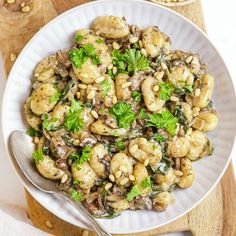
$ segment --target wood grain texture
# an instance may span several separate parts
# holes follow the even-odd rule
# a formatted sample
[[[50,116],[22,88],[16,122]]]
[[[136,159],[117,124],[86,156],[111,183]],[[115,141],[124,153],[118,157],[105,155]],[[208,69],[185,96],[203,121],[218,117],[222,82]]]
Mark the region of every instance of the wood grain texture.
[[[236,230],[235,224],[236,214],[236,191],[235,180],[231,163],[221,181],[217,186],[205,200],[190,212],[181,218],[165,226],[148,232],[137,234],[131,234],[129,235],[148,236],[152,236],[168,232],[183,231],[187,230],[192,232],[193,235],[200,236],[236,236]],[[24,0],[31,8],[30,13],[24,13],[20,12],[20,4],[23,0],[18,0],[12,5],[6,4],[4,0],[0,0],[0,50],[3,56],[6,72],[9,73],[12,63],[10,59],[10,53],[15,52],[17,55],[31,37],[44,25],[53,18],[59,14],[77,5],[87,2],[87,0]],[[26,198],[28,205],[28,213],[30,218],[35,226],[54,235],[61,236],[67,236],[82,235],[83,230],[60,219],[48,211],[43,207],[26,191]],[[200,0],[196,0],[195,3],[181,7],[171,8],[174,10],[187,17],[205,31],[205,27]],[[46,227],[46,221],[51,221],[53,228]],[[89,236],[96,235],[90,231]]]

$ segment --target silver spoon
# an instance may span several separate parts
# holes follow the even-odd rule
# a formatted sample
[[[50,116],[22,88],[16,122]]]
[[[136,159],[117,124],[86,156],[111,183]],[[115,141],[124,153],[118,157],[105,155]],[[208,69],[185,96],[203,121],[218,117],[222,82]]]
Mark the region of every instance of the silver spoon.
[[[41,176],[36,169],[35,165],[32,158],[32,153],[35,148],[31,138],[23,132],[19,131],[13,131],[10,136],[10,145],[15,159],[13,159],[15,166],[19,173],[23,174],[35,187],[44,192],[59,195],[66,200],[72,205],[87,219],[91,226],[94,230],[99,236],[110,236],[112,235],[100,225],[92,216],[82,205],[81,203],[75,201],[71,198],[69,194],[63,191],[59,190],[55,182],[55,181],[47,179]]]

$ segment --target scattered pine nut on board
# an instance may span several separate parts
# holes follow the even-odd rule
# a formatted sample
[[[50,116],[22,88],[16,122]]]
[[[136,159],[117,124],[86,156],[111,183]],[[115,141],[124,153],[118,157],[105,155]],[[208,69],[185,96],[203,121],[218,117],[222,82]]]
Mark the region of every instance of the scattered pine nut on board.
[[[9,73],[10,69],[14,62],[16,57],[24,46],[39,29],[49,21],[66,10],[89,1],[83,0],[27,0],[23,1],[19,0],[11,1],[10,0],[4,1],[0,1],[0,42],[0,50],[3,56],[6,72]],[[235,223],[236,217],[236,191],[234,174],[232,164],[230,164],[220,183],[214,189],[203,202],[186,215],[166,226],[147,232],[129,235],[148,236],[162,234],[167,232],[186,231],[191,231],[193,235],[200,236],[232,236],[236,235],[236,227]],[[28,214],[30,218],[35,226],[54,235],[62,236],[83,235],[93,236],[95,234],[89,231],[79,228],[60,219],[48,211],[42,206],[26,191],[26,197],[28,208]],[[200,0],[196,0],[195,2],[181,7],[172,8],[188,18],[205,31],[204,20]]]

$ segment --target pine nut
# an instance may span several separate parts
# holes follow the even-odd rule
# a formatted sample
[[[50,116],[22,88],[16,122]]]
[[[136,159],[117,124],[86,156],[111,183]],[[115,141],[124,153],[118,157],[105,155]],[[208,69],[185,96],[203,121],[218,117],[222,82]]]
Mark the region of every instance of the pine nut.
[[[125,178],[120,181],[120,185],[126,185],[124,184],[128,183],[129,179],[127,178]]]
[[[117,67],[114,66],[112,69],[113,74],[115,75],[116,74],[118,70]]]
[[[62,176],[61,183],[65,183],[67,181],[68,177],[68,176],[69,175],[65,174]]]
[[[47,220],[45,223],[46,226],[51,229],[52,227],[53,229],[53,226],[51,222],[52,221]]]
[[[73,141],[73,145],[78,146],[79,146],[80,142],[81,141],[77,139]]]
[[[80,99],[81,95],[81,93],[80,92],[76,92],[76,98],[79,99]]]
[[[164,71],[159,71],[161,72],[156,72],[154,75],[154,76],[157,80],[161,80],[162,79],[164,75]]]
[[[83,229],[82,234],[81,236],[89,236],[90,232],[88,230],[84,230]]]
[[[26,6],[22,8],[21,7],[21,11],[24,13],[26,13],[30,11],[30,7],[28,6]]]
[[[87,99],[93,99],[95,97],[96,93],[93,89],[92,92],[91,90],[87,96]]]
[[[189,64],[192,60],[193,58],[194,57],[190,56],[188,57],[187,57],[185,62]]]
[[[113,68],[113,64],[109,64],[107,68],[109,70],[111,70]]]
[[[131,154],[132,153],[135,153],[138,149],[138,145],[136,144],[134,144],[130,149]]]
[[[16,59],[16,54],[14,53],[10,53],[10,59],[13,63]]]
[[[39,140],[39,138],[38,137],[34,137],[34,143],[37,144],[38,144]]]
[[[116,50],[120,49],[121,45],[120,47],[120,43],[119,45],[118,43],[114,41],[112,44],[113,48]]]
[[[130,43],[136,43],[138,41],[138,37],[132,36],[134,37],[130,37],[129,40]]]
[[[127,168],[125,166],[121,165],[119,168],[119,170],[123,172],[123,173],[127,173]]]
[[[193,117],[199,116],[198,115],[200,111],[200,108],[196,107],[195,106],[192,110],[192,113]]]
[[[94,110],[91,111],[92,116],[96,119],[98,119],[98,113]]]
[[[115,182],[115,178],[114,175],[110,174],[112,175],[109,175],[109,178],[111,182]]]
[[[118,179],[121,177],[122,173],[121,171],[117,171],[115,174],[115,177]]]
[[[141,49],[143,46],[142,40],[139,40],[139,45]]]
[[[179,101],[179,98],[174,96],[170,96],[170,101],[177,102]]]
[[[112,183],[107,183],[105,186],[105,190],[107,191],[108,190],[112,187]]]
[[[155,92],[158,92],[159,90],[159,86],[157,85],[156,84],[153,88],[154,93]]]
[[[104,76],[100,76],[102,77],[98,77],[95,81],[95,83],[100,83],[105,79]]]
[[[16,0],[7,0],[8,5],[9,4],[12,4],[16,2]]]
[[[180,176],[184,175],[183,174],[183,172],[178,170],[176,170],[174,171],[175,175]]]
[[[23,8],[26,4],[27,3],[23,2],[20,4],[21,8]]]
[[[201,91],[198,87],[195,91],[195,93],[194,93],[196,97],[199,97],[201,93]]]
[[[147,159],[144,161],[144,165],[147,166],[149,165],[149,159]]]
[[[129,85],[130,87],[132,83],[130,82],[126,82],[124,83],[120,86],[124,89],[129,87]]]
[[[143,47],[141,50],[141,54],[145,57],[147,57],[147,52]]]
[[[85,84],[78,84],[78,87],[81,89],[86,89],[87,87],[87,85]]]
[[[112,99],[112,101],[113,105],[117,103],[117,97],[114,95]]]
[[[129,178],[130,181],[134,181],[135,179],[136,178],[132,175],[130,175]]]
[[[168,69],[167,65],[163,62],[161,62],[161,68],[164,70]]]

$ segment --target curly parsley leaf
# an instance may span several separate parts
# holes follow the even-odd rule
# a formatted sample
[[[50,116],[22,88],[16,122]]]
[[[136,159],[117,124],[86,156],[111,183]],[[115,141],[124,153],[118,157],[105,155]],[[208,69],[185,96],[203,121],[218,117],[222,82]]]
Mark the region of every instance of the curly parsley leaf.
[[[42,121],[42,125],[43,129],[50,131],[52,131],[56,129],[55,122],[58,121],[58,118],[52,118],[50,121],[49,118],[48,114],[44,114],[42,117],[43,123]]]
[[[102,91],[102,96],[105,97],[106,97],[111,90],[111,82],[107,80],[103,80],[101,83]]]
[[[120,141],[116,141],[115,144],[115,145],[119,150],[123,151],[125,149],[125,145],[124,142]]]
[[[176,134],[176,130],[178,121],[178,117],[177,119],[170,111],[166,110],[161,113],[156,113],[148,116],[147,123],[146,122],[146,127],[155,127],[159,129],[164,129],[172,135],[174,135]]]
[[[148,116],[144,109],[141,109],[139,113],[138,118],[141,120],[147,119],[148,117]]]
[[[49,101],[51,102],[49,103],[54,103],[58,101],[60,98],[61,94],[62,93],[58,90],[55,94],[51,96]]]
[[[163,136],[159,134],[155,134],[154,137],[154,139],[158,142],[164,142],[166,140]]]
[[[159,96],[161,100],[165,100],[166,101],[170,99],[171,93],[173,91],[173,87],[170,84],[163,82],[159,84],[159,88],[160,88],[159,92]]]
[[[127,198],[125,198],[129,201],[132,201],[135,197],[139,196],[141,193],[139,189],[139,187],[140,186],[136,185],[132,187],[131,191],[127,194]]]
[[[32,153],[32,157],[33,157],[36,163],[36,164],[40,163],[38,162],[44,159],[43,152],[43,150],[42,149],[38,149],[36,150]]]
[[[78,44],[79,43],[84,39],[84,36],[80,34],[76,34],[75,36],[75,40]]]
[[[92,59],[92,63],[95,64],[101,64],[101,60],[99,56],[96,55],[96,51],[93,45],[89,44],[86,44],[84,45],[78,49],[79,48],[74,48],[69,52],[69,56],[72,63],[76,68],[81,68],[84,63],[90,58]]]
[[[99,44],[105,43],[105,41],[103,39],[99,38],[95,41],[95,42]]]
[[[130,104],[125,102],[117,102],[113,107],[109,108],[109,113],[113,115],[116,119],[117,123],[120,128],[123,128],[128,129],[131,125],[135,119],[135,115]]]
[[[148,177],[147,177],[143,180],[142,181],[139,185],[134,185],[130,191],[127,195],[126,199],[129,201],[131,201],[136,197],[140,195],[141,195],[142,191],[143,190],[150,189],[148,190],[152,191],[152,183],[149,175]]]
[[[66,114],[65,119],[64,125],[66,129],[73,132],[77,132],[84,128],[84,122],[83,117],[82,119],[80,115],[83,110],[83,107],[81,103],[81,102],[73,100],[72,99],[71,106],[71,107],[68,113]]]
[[[82,149],[83,150],[77,153],[72,153],[70,156],[70,158],[77,168],[84,163],[90,159],[91,148],[90,146],[86,146]]]
[[[142,98],[142,97],[141,93],[137,91],[133,91],[131,95],[135,102],[141,102]]]
[[[140,50],[134,49],[135,48],[131,49],[127,49],[124,55],[123,54],[124,59],[127,63],[128,64],[128,68],[127,69],[129,73],[134,73],[138,71],[144,71],[149,69],[149,61],[141,54]]]
[[[152,184],[150,176],[149,176],[147,177],[143,180],[142,181],[140,184],[140,187],[143,189],[151,188],[150,189],[152,188]]]
[[[70,194],[72,199],[78,202],[81,202],[83,199],[83,197],[81,193],[75,190],[73,190]]]
[[[38,131],[31,127],[30,126],[27,130],[27,134],[32,137],[41,137],[42,136],[42,132],[40,131]]]
[[[122,72],[126,70],[126,67],[123,55],[119,50],[113,50],[112,53],[112,62],[114,66],[116,66],[119,72]]]

